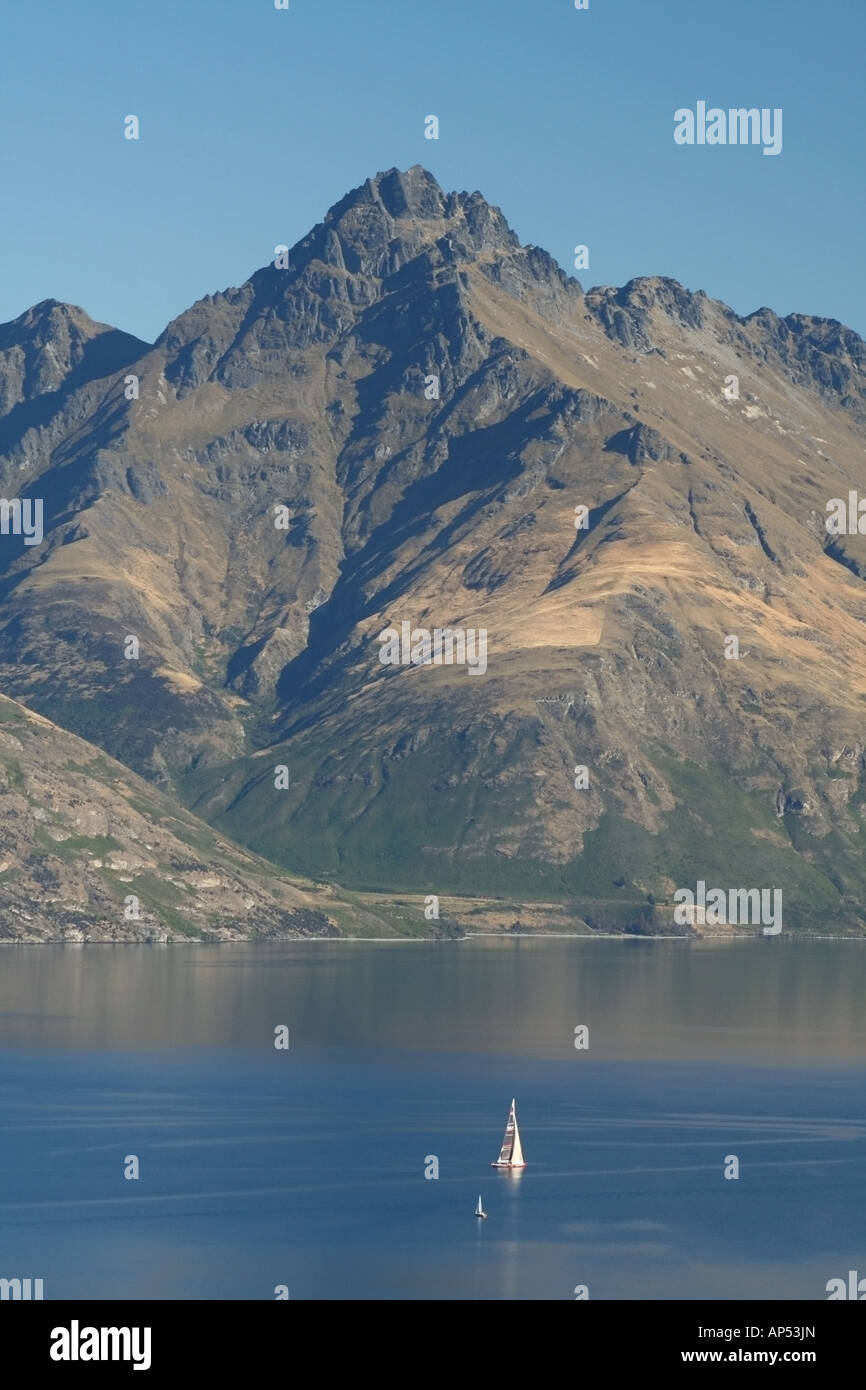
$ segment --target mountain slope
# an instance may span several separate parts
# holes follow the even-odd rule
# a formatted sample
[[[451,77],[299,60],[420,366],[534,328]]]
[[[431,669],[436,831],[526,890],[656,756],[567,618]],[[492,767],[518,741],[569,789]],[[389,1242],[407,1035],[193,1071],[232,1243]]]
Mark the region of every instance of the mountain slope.
[[[377,920],[320,885],[286,878],[260,859],[227,842],[147,783],[81,740],[6,697],[0,700],[0,942],[213,940],[320,937],[370,933]]]
[[[0,685],[184,796],[200,815],[286,868],[371,889],[569,899],[594,922],[670,924],[672,891],[702,878],[728,886],[782,886],[790,925],[861,927],[866,599],[864,538],[826,534],[826,502],[865,485],[866,345],[838,323],[763,309],[746,318],[667,279],[585,292],[540,249],[524,246],[479,194],[445,194],[423,169],[379,175],[341,200],[287,259],[184,312],[135,363],[140,399],[124,399],[127,365],[71,387],[47,424],[20,432],[9,410],[1,485],[44,496],[51,520],[42,547],[1,539]],[[486,630],[487,669],[380,664],[377,634],[406,620],[412,627]],[[274,790],[274,765],[290,767],[290,791]],[[588,529],[574,529],[579,506],[588,509]],[[128,637],[138,637],[139,658],[126,659]]]

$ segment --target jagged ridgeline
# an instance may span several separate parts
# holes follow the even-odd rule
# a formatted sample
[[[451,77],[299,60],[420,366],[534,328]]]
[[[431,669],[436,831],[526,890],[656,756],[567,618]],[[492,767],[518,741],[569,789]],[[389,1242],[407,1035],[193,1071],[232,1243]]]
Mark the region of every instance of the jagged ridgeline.
[[[864,889],[863,803],[866,696],[866,541],[826,530],[827,501],[866,487],[866,346],[837,322],[762,309],[747,318],[666,278],[586,292],[541,249],[523,245],[481,194],[448,194],[420,167],[377,175],[336,204],[317,228],[238,288],[205,298],[173,321],[152,347],[50,300],[0,329],[0,440],[3,495],[44,499],[44,538],[1,537],[0,685],[6,693],[103,750],[281,869],[377,893],[461,894],[557,905],[569,920],[650,931],[671,928],[674,889],[700,881],[783,888],[786,927],[859,929]],[[380,633],[485,633],[487,664],[380,660]]]

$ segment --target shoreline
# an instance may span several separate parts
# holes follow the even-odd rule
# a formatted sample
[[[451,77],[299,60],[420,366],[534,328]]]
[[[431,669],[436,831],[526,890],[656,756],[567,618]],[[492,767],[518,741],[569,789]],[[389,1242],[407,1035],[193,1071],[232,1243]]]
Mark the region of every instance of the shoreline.
[[[639,943],[678,943],[692,945],[710,941],[735,943],[763,941],[763,935],[751,932],[733,935],[729,933],[703,933],[698,936],[660,935],[645,936],[618,932],[585,934],[542,932],[493,932],[468,932],[453,938],[395,936],[382,938],[354,936],[316,938],[290,937],[267,939],[244,938],[216,939],[180,937],[164,941],[125,940],[20,940],[0,939],[0,947],[164,947],[204,946],[209,947],[297,945],[326,946],[352,944],[423,945],[457,945],[468,940],[509,941],[519,940],[616,941]],[[773,940],[866,943],[866,934],[834,935],[811,932],[784,931]]]

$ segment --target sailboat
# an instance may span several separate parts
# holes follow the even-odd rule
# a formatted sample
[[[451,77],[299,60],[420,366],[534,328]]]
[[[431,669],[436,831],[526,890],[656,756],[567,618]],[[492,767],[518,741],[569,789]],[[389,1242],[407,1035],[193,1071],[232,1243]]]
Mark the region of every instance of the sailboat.
[[[482,1199],[479,1193],[477,1205],[475,1211],[475,1216],[479,1218],[487,1218],[487,1213],[483,1210]]]
[[[514,1169],[521,1169],[526,1166],[522,1149],[516,1117],[515,1100],[512,1099],[503,1141],[498,1159],[490,1165],[497,1168]]]

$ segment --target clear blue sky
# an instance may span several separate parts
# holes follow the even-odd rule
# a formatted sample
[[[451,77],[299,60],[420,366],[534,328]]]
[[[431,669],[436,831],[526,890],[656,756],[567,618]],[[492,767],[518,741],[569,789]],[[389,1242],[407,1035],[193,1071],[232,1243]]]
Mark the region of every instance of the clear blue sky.
[[[578,274],[584,285],[623,283],[635,275],[663,273],[728,302],[743,315],[765,304],[784,314],[797,310],[840,319],[866,336],[866,278],[863,273],[866,4],[857,0],[591,0],[588,12],[575,12],[572,0],[292,0],[289,12],[275,11],[272,0],[25,0],[4,5],[0,51],[2,202],[0,221],[0,322],[47,296],[72,301],[99,318],[150,339],[197,297],[241,282],[272,257],[274,244],[297,241],[343,193],[380,169],[424,163],[447,189],[478,189],[501,208],[522,240],[540,243],[570,270],[575,243],[590,245],[590,269]],[[673,111],[701,100],[720,106],[783,108],[783,153],[767,158],[758,147],[678,147],[673,140]],[[432,112],[441,118],[440,141],[424,140],[423,119]],[[141,141],[123,139],[123,117],[140,116]]]

